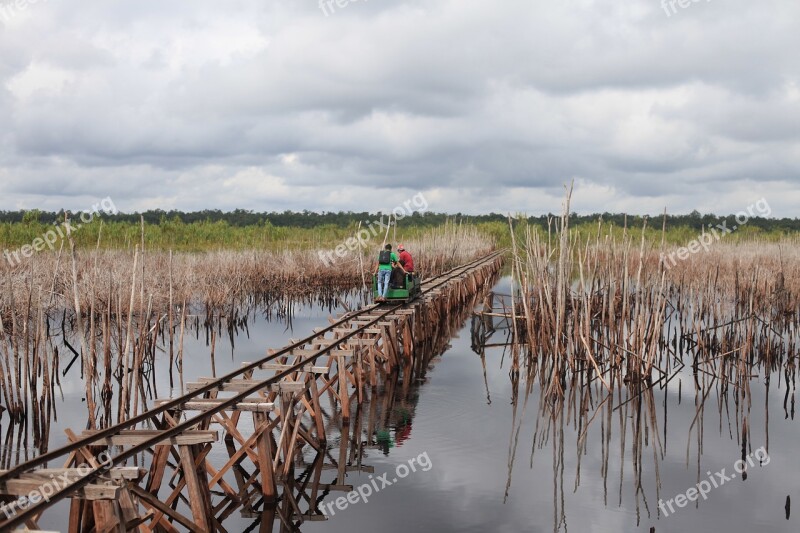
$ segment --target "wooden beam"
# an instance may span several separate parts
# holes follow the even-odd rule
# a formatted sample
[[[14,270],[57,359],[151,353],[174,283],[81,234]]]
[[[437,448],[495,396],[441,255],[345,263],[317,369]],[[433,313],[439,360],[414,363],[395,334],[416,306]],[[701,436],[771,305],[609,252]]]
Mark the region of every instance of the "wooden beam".
[[[103,473],[103,477],[116,481],[137,481],[146,475],[147,470],[135,467],[115,467]],[[40,477],[47,481],[51,480],[51,474],[57,477],[67,473],[69,474],[68,480],[76,480],[82,476],[79,468],[46,468],[44,469],[39,469],[23,474],[32,477]],[[6,474],[7,470],[0,470],[0,475]]]
[[[279,371],[283,372],[291,369],[295,365],[287,364],[270,363],[266,363],[261,365],[260,369],[265,370],[270,370]],[[298,371],[304,372],[308,372],[318,374],[325,374],[329,371],[327,367],[319,366],[312,366],[310,364],[302,366]]]
[[[131,492],[140,498],[143,504],[159,511],[165,516],[173,518],[177,522],[185,527],[190,531],[201,532],[201,529],[189,519],[162,502],[154,495],[134,485],[130,487]]]
[[[116,435],[103,439],[99,439],[93,442],[103,442],[110,446],[135,446],[147,440],[157,437],[165,432],[156,430],[122,430]],[[204,430],[202,431],[195,430],[193,431],[187,431],[179,435],[157,441],[156,445],[163,445],[167,444],[176,445],[183,445],[206,444],[216,442],[220,439],[217,431]],[[97,431],[87,430],[82,433],[82,437],[90,437]]]
[[[351,492],[355,489],[353,485],[327,484],[320,483],[316,485],[318,489],[330,491],[347,492]],[[294,487],[298,484],[295,480],[289,483],[285,480],[279,480],[278,483],[285,486]]]
[[[321,355],[330,356],[334,356],[349,357],[354,355],[353,350],[351,349],[333,349],[326,352]],[[320,350],[306,349],[296,349],[291,351],[291,355],[305,357],[311,357],[319,355]]]
[[[258,412],[270,412],[274,410],[274,403],[268,402],[262,398],[247,398],[225,410],[237,411]],[[206,411],[217,407],[226,401],[225,399],[211,398],[210,399],[203,398],[188,401],[181,405],[181,409],[187,411]],[[172,399],[161,399],[154,402],[158,406],[170,402]]]
[[[380,334],[381,330],[377,328],[367,328],[365,329],[359,330],[359,333],[370,334]],[[342,328],[338,328],[334,330],[336,333],[345,334],[353,333],[356,329]],[[364,323],[368,323],[368,321],[364,321]]]
[[[221,391],[242,392],[266,381],[267,380],[247,379],[234,379],[219,385],[217,389]],[[300,392],[304,391],[306,386],[304,382],[284,381],[279,382],[264,386],[264,391],[281,392]],[[198,378],[198,381],[192,382],[186,384],[186,389],[191,392],[209,384],[209,383],[217,380],[213,378]]]
[[[53,489],[58,489],[63,488],[59,483],[58,487],[49,477],[45,478],[41,476],[28,474],[23,474],[20,478],[9,480],[5,482],[0,482],[0,494],[12,496],[28,496],[34,493],[41,494],[40,489],[46,485],[51,485]],[[101,500],[114,500],[119,497],[120,487],[115,485],[95,484],[89,484],[70,494],[70,498],[79,498],[92,501]]]
[[[374,466],[369,466],[364,465],[360,466],[346,466],[345,471],[348,472],[359,472],[374,473]],[[321,467],[322,470],[336,470],[340,468],[336,465],[330,464],[326,464]]]
[[[200,481],[195,460],[195,455],[190,447],[186,446],[179,446],[178,450],[181,462],[183,477],[188,493],[188,498],[194,522],[202,531],[212,531],[211,527],[212,517],[209,509],[206,505],[206,499],[203,493],[208,491],[208,488]]]

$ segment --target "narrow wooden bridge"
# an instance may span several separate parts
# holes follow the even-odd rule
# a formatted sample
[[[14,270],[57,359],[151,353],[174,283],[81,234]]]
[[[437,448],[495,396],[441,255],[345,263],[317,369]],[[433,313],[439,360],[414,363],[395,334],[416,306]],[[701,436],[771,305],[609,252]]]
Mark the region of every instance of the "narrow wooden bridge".
[[[295,531],[304,520],[325,520],[318,504],[328,492],[353,490],[345,483],[348,471],[372,472],[347,445],[351,415],[371,396],[368,433],[374,431],[377,388],[393,390],[399,374],[405,388],[428,366],[430,355],[446,344],[453,332],[448,318],[473,305],[496,281],[502,262],[501,253],[497,252],[423,282],[421,298],[405,304],[372,305],[330,321],[330,325],[309,335],[219,378],[202,378],[187,384],[184,396],[156,401],[154,408],[115,426],[78,435],[68,431],[70,444],[0,473],[0,509],[0,532],[20,526],[36,531],[45,512],[68,499],[70,507],[50,510],[65,516],[64,529],[71,531],[225,531],[224,523],[235,511],[255,519],[259,531],[272,531],[277,523],[283,531]],[[338,459],[327,443],[333,427],[340,434]],[[320,483],[323,472],[333,469],[337,478],[331,483]],[[361,416],[357,417],[355,431],[360,432]],[[322,406],[327,398],[333,415]]]

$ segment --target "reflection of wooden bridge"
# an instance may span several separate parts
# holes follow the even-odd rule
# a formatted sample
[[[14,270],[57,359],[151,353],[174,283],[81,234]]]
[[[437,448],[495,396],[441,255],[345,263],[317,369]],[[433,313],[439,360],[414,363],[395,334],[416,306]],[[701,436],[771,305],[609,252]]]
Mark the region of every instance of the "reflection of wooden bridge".
[[[63,499],[71,499],[68,531],[226,531],[222,523],[236,511],[257,518],[261,531],[272,531],[277,519],[288,531],[294,522],[325,519],[318,509],[320,498],[332,491],[352,491],[345,481],[347,471],[372,471],[361,463],[355,448],[348,450],[350,417],[363,406],[368,387],[374,393],[380,385],[393,387],[401,370],[404,387],[428,365],[426,354],[444,345],[452,332],[447,317],[466,306],[472,306],[482,291],[491,287],[499,271],[502,254],[494,253],[422,283],[422,298],[403,305],[369,306],[340,318],[310,335],[220,378],[201,378],[187,385],[187,393],[177,398],[158,400],[153,408],[118,425],[77,435],[67,432],[71,443],[0,474],[0,498],[7,501],[0,509],[0,531],[21,525],[35,530],[45,510]],[[326,442],[331,429],[341,423],[342,431],[337,459]],[[321,483],[326,470],[336,470],[336,478],[329,483]],[[361,415],[355,421],[354,435],[361,435]],[[370,410],[378,408],[373,394],[368,402]],[[40,469],[54,463],[65,465],[59,469]],[[328,399],[333,416],[322,405]],[[368,426],[376,423],[371,411]]]

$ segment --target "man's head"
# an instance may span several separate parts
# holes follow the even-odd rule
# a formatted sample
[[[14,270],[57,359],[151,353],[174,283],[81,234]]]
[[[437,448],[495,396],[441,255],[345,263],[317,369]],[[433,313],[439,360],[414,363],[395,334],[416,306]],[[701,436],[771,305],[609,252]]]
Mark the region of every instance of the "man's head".
[[[399,252],[401,252],[405,251],[404,245],[399,243],[397,248]]]
[[[392,245],[387,243],[384,248],[386,250],[391,251],[392,249]]]

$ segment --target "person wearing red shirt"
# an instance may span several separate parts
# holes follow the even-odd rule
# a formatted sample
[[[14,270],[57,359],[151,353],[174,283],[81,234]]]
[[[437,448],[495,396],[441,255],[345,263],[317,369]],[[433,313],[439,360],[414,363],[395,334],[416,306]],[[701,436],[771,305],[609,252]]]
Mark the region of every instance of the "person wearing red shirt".
[[[398,247],[399,257],[399,261],[402,266],[407,273],[414,273],[414,265],[412,257],[410,253],[406,251],[403,244],[399,244]]]

